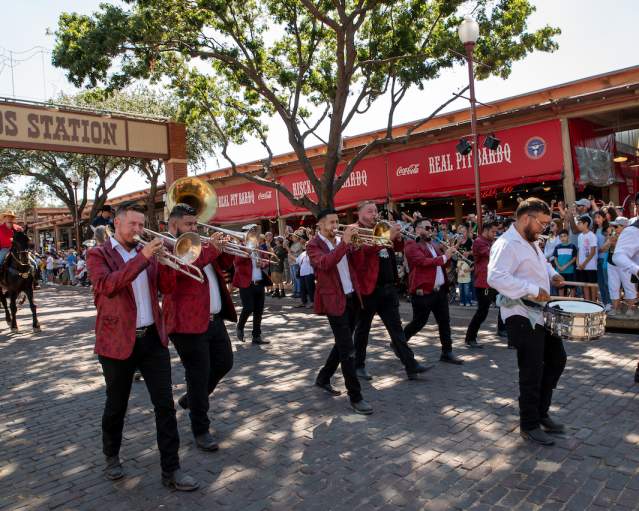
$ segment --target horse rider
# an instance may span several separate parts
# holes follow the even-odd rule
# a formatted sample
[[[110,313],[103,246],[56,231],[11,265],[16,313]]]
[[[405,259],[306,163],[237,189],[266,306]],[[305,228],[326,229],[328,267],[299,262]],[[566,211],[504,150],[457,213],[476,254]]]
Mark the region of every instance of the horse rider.
[[[15,232],[23,230],[16,224],[15,225],[16,216],[14,212],[9,210],[3,212],[0,216],[0,269],[4,266],[5,260],[11,249]]]

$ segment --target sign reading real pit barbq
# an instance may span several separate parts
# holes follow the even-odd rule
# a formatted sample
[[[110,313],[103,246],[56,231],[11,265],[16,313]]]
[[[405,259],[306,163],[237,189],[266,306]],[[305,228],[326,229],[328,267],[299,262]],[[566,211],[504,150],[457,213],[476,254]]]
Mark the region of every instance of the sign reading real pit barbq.
[[[455,148],[457,140],[410,149],[400,150],[360,161],[334,200],[337,208],[346,208],[364,200],[378,201],[466,195],[474,189],[474,179],[472,155],[459,155]],[[563,159],[559,121],[553,120],[496,132],[493,134],[502,142],[495,151],[480,146],[480,178],[482,192],[528,183],[556,180],[561,178]],[[226,187],[216,187],[221,202],[214,222],[228,223],[305,213],[305,209],[292,205],[285,196],[271,189],[248,182]],[[296,198],[307,194],[313,201],[318,197],[303,171],[281,176],[280,181]],[[337,175],[343,171],[344,165],[339,165]],[[316,174],[321,175],[324,169],[316,169]]]
[[[62,110],[57,107],[31,106],[10,103],[0,104],[0,147],[54,151],[62,151],[123,156],[165,158],[169,156],[167,123],[153,120],[124,118],[113,115],[101,115]]]

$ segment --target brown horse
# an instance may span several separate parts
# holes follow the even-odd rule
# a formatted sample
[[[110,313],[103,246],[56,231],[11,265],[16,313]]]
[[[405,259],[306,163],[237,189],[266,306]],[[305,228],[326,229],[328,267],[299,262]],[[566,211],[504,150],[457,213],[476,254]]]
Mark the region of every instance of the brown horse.
[[[35,275],[33,267],[29,259],[29,239],[24,232],[19,231],[14,234],[12,246],[3,266],[0,270],[0,300],[5,310],[6,320],[10,325],[12,332],[18,332],[17,318],[17,299],[20,293],[24,292],[29,301],[33,322],[33,332],[41,331],[33,298],[33,288]],[[7,308],[7,297],[11,305]]]

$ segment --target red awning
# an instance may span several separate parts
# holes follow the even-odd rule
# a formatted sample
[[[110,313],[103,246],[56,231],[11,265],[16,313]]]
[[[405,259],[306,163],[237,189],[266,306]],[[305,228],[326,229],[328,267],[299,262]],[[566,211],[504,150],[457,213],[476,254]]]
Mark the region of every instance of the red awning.
[[[251,182],[246,182],[230,186],[215,187],[218,197],[218,210],[213,220],[216,223],[230,223],[268,218],[273,218],[277,216],[277,195],[275,190],[270,188],[258,185]]]

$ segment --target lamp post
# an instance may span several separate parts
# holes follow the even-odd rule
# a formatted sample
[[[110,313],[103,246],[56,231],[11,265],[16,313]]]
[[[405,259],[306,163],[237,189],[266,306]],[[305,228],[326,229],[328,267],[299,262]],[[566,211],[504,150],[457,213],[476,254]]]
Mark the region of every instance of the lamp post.
[[[480,188],[480,173],[479,168],[478,145],[477,120],[476,113],[476,100],[474,87],[473,56],[474,47],[479,36],[479,24],[470,16],[465,16],[464,20],[460,25],[458,29],[458,34],[462,43],[465,48],[468,67],[471,115],[472,152],[474,175],[474,181],[478,234],[481,234],[482,220],[482,210]]]
[[[73,214],[74,222],[74,228],[76,240],[76,249],[78,253],[81,253],[81,247],[80,232],[79,225],[78,210],[77,189],[79,184],[79,180],[77,176],[74,176],[70,179],[74,189],[74,210]]]

